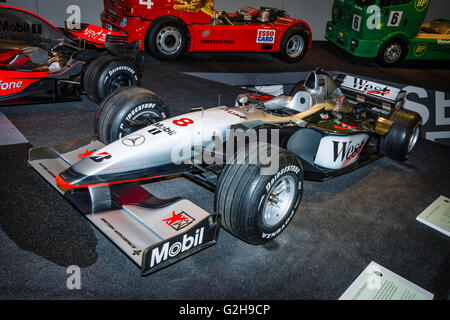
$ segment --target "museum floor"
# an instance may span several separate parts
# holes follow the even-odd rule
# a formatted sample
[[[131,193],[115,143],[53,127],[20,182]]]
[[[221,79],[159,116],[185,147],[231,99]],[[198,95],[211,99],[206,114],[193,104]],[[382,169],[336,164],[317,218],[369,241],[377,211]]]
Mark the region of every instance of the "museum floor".
[[[305,181],[303,198],[299,210],[288,227],[275,241],[263,246],[250,246],[221,229],[218,244],[147,277],[141,277],[138,268],[43,179],[26,165],[28,148],[64,143],[93,133],[93,123],[96,106],[86,99],[78,102],[8,107],[0,108],[0,128],[7,129],[8,140],[0,138],[0,174],[0,299],[332,299],[337,299],[372,260],[436,295],[434,299],[448,299],[450,292],[450,243],[448,237],[416,221],[416,216],[441,195],[450,196],[450,146],[422,140],[412,158],[403,163],[382,158],[354,172],[323,182]],[[242,93],[242,88],[192,76],[185,73],[260,73],[309,71],[319,66],[327,70],[336,70],[384,80],[450,92],[449,66],[441,63],[405,63],[398,68],[381,69],[372,61],[353,58],[335,49],[325,42],[316,42],[300,64],[288,65],[268,55],[254,54],[194,54],[174,63],[164,63],[147,56],[142,86],[162,95],[173,116],[186,112],[193,106],[216,106],[218,99],[224,104],[233,104],[237,93]],[[209,211],[213,210],[213,193],[184,178],[153,182],[148,186],[155,195],[163,198],[182,196]],[[69,265],[81,266],[81,290],[69,290],[66,286]]]

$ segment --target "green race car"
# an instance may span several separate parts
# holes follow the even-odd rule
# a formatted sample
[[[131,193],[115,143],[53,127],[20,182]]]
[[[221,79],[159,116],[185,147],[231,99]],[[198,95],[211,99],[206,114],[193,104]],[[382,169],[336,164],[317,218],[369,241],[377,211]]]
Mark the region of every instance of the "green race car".
[[[332,20],[327,23],[325,38],[356,57],[375,58],[383,66],[388,67],[396,65],[404,60],[445,60],[450,59],[450,21],[441,19],[428,23],[423,23],[431,0],[335,0],[332,12]]]

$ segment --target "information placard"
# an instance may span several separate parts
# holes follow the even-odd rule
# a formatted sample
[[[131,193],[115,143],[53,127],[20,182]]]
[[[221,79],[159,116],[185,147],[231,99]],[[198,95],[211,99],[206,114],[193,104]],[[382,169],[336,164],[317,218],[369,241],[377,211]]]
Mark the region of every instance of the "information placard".
[[[344,293],[338,300],[432,300],[434,295],[382,266],[372,261]]]
[[[450,199],[444,196],[441,196],[437,199],[419,215],[416,219],[417,220],[436,230],[441,232],[450,237]]]

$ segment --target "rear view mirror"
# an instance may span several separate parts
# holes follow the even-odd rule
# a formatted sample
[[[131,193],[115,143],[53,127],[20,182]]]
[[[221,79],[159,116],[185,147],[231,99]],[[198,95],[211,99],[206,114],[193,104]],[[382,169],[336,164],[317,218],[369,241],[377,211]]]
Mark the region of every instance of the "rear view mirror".
[[[311,72],[308,76],[305,82],[305,88],[312,90],[314,90],[316,88],[317,84],[317,77],[315,72]]]

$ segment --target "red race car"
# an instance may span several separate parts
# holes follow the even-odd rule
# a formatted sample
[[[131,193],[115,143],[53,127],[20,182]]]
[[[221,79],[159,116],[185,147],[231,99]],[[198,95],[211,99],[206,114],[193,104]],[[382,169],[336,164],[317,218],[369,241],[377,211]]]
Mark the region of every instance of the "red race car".
[[[119,87],[131,85],[139,85],[141,74],[143,58],[139,42],[129,43],[126,35],[96,26],[83,24],[79,29],[57,28],[49,22],[33,13],[21,9],[8,6],[0,5],[0,106],[19,104],[61,101],[71,101],[79,99],[81,93],[86,93],[93,102],[100,102],[107,95]]]
[[[214,0],[104,0],[104,10],[101,16],[103,27],[128,34],[130,40],[141,40],[142,50],[146,49],[152,56],[162,60],[175,60],[187,52],[273,52],[286,62],[297,62],[301,60],[312,43],[311,29],[306,22],[289,17],[285,11],[261,6],[260,10],[249,7],[243,8],[234,13],[227,13],[221,10],[214,10]]]

